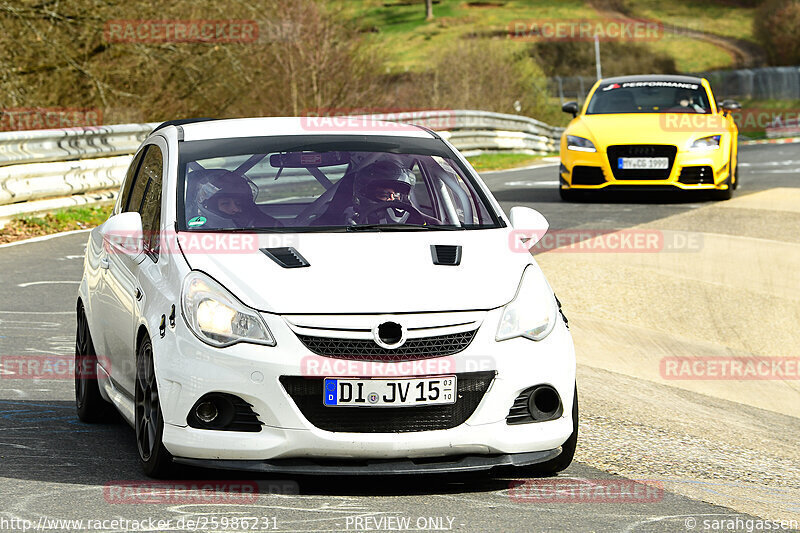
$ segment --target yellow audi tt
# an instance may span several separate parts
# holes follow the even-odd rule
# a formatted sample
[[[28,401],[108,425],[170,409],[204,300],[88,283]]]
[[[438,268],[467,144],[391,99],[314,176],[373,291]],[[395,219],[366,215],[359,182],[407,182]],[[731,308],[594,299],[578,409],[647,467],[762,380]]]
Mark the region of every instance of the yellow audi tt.
[[[560,145],[560,194],[562,199],[571,200],[589,191],[604,189],[627,189],[709,191],[718,199],[729,199],[737,185],[737,146],[738,130],[730,113],[740,107],[733,99],[717,103],[706,79],[686,76],[648,75],[602,79],[594,85],[581,109],[576,102],[566,102],[561,109],[574,117],[563,134]]]

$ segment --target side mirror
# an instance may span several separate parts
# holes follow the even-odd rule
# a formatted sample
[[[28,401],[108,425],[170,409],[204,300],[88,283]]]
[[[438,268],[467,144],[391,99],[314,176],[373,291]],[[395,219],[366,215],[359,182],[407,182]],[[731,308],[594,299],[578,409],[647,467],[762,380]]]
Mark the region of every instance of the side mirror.
[[[125,212],[110,217],[101,227],[100,232],[103,237],[104,245],[109,253],[121,253],[132,256],[137,256],[143,252],[143,244],[144,240],[141,216],[138,212]]]
[[[719,106],[723,111],[728,112],[736,111],[741,109],[741,105],[738,101],[730,99],[725,99],[727,100],[723,100]]]
[[[549,224],[546,218],[542,214],[535,210],[527,207],[516,206],[511,208],[510,213],[510,221],[518,238],[525,240],[524,246],[530,248],[540,241],[547,232],[549,228]]]
[[[562,104],[562,110],[563,112],[572,114],[574,119],[577,116],[579,109],[578,105],[576,101],[570,101]]]

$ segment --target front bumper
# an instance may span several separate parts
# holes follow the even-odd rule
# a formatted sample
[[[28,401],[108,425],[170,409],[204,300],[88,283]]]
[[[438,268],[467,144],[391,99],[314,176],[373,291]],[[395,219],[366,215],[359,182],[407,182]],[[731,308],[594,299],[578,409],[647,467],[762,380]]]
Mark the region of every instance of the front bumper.
[[[557,457],[560,453],[560,449],[514,454],[492,455],[471,455],[452,457],[434,461],[396,460],[368,460],[356,462],[323,462],[301,459],[271,460],[262,461],[254,460],[216,460],[183,458],[179,457],[173,458],[176,462],[191,466],[204,468],[299,475],[404,475],[481,472],[500,467],[517,467],[535,465]]]
[[[614,175],[607,151],[589,152],[562,151],[561,164],[559,174],[560,189],[568,190],[638,189],[655,190],[727,190],[728,180],[732,171],[729,151],[722,149],[707,152],[677,151],[672,165],[667,176],[662,179],[632,179],[620,179]]]
[[[497,343],[494,337],[501,309],[484,312],[482,322],[470,346],[448,358],[458,372],[493,371],[495,376],[473,413],[464,423],[449,429],[422,431],[374,433],[355,433],[323,430],[309,423],[280,382],[280,376],[303,376],[308,358],[320,359],[306,348],[281,316],[270,315],[265,317],[277,343],[276,347],[241,344],[222,349],[211,348],[200,342],[180,320],[173,334],[154,341],[156,371],[165,423],[163,441],[166,449],[182,463],[193,460],[226,461],[251,461],[255,463],[223,466],[267,471],[275,460],[321,459],[345,461],[402,461],[447,457],[484,456],[485,462],[470,460],[455,469],[484,469],[520,460],[515,454],[547,452],[524,460],[548,460],[567,439],[574,429],[571,417],[575,376],[575,354],[570,334],[561,320],[551,334],[543,341],[535,342],[520,338]],[[188,427],[187,414],[200,397],[211,392],[234,394],[250,403],[264,425],[259,432],[220,431]],[[555,420],[509,426],[505,419],[518,394],[537,384],[550,384],[561,396],[564,414]],[[363,377],[347,374],[324,377]],[[385,367],[392,367],[403,363],[384,363]],[[391,467],[399,471],[410,465]],[[518,459],[497,458],[513,455]],[[439,468],[450,469],[445,463]]]

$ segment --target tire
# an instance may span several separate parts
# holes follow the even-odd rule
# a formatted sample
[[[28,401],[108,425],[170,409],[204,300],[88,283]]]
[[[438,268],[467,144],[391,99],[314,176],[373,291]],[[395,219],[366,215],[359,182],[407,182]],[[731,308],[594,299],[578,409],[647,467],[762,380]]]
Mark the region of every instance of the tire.
[[[734,185],[731,184],[731,179],[730,177],[726,179],[727,189],[723,190],[713,190],[712,195],[713,199],[719,201],[723,201],[728,200],[732,198]]]
[[[556,457],[546,462],[530,466],[532,472],[539,475],[553,475],[566,469],[572,463],[575,453],[578,436],[578,421],[579,417],[577,387],[575,387],[572,412],[573,426],[573,431],[569,438],[562,445],[562,452]]]
[[[572,202],[576,202],[580,200],[582,196],[580,192],[568,189],[563,189],[559,187],[559,195],[562,201]]]
[[[739,172],[738,153],[737,156],[733,173],[733,190],[737,190],[739,183]]]
[[[148,477],[161,478],[168,476],[172,468],[172,457],[163,445],[162,439],[164,426],[163,417],[160,407],[157,384],[154,368],[152,345],[149,337],[144,337],[137,351],[136,363],[135,398],[135,415],[134,420],[137,449],[142,470]]]
[[[79,305],[77,312],[77,320],[75,354],[75,395],[77,416],[82,422],[93,423],[108,421],[112,414],[112,407],[100,394],[97,376],[97,357],[89,329],[83,305]]]

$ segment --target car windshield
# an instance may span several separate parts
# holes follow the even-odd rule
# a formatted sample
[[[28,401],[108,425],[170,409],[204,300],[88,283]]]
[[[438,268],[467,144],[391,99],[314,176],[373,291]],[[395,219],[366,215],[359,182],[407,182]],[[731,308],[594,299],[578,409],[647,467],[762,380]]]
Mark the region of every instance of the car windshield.
[[[645,113],[672,113],[711,114],[711,108],[707,94],[703,86],[699,84],[684,82],[652,80],[654,81],[644,81],[602,84],[598,87],[589,103],[586,114]]]
[[[230,139],[181,143],[180,171],[184,180],[180,192],[182,230],[217,231],[235,230],[278,231],[370,230],[374,231],[472,229],[498,227],[499,222],[483,193],[459,164],[440,148],[433,150],[419,142],[401,143],[395,139],[386,143],[367,142],[361,141],[347,142],[326,140],[298,145],[297,139],[279,142],[274,138]]]

